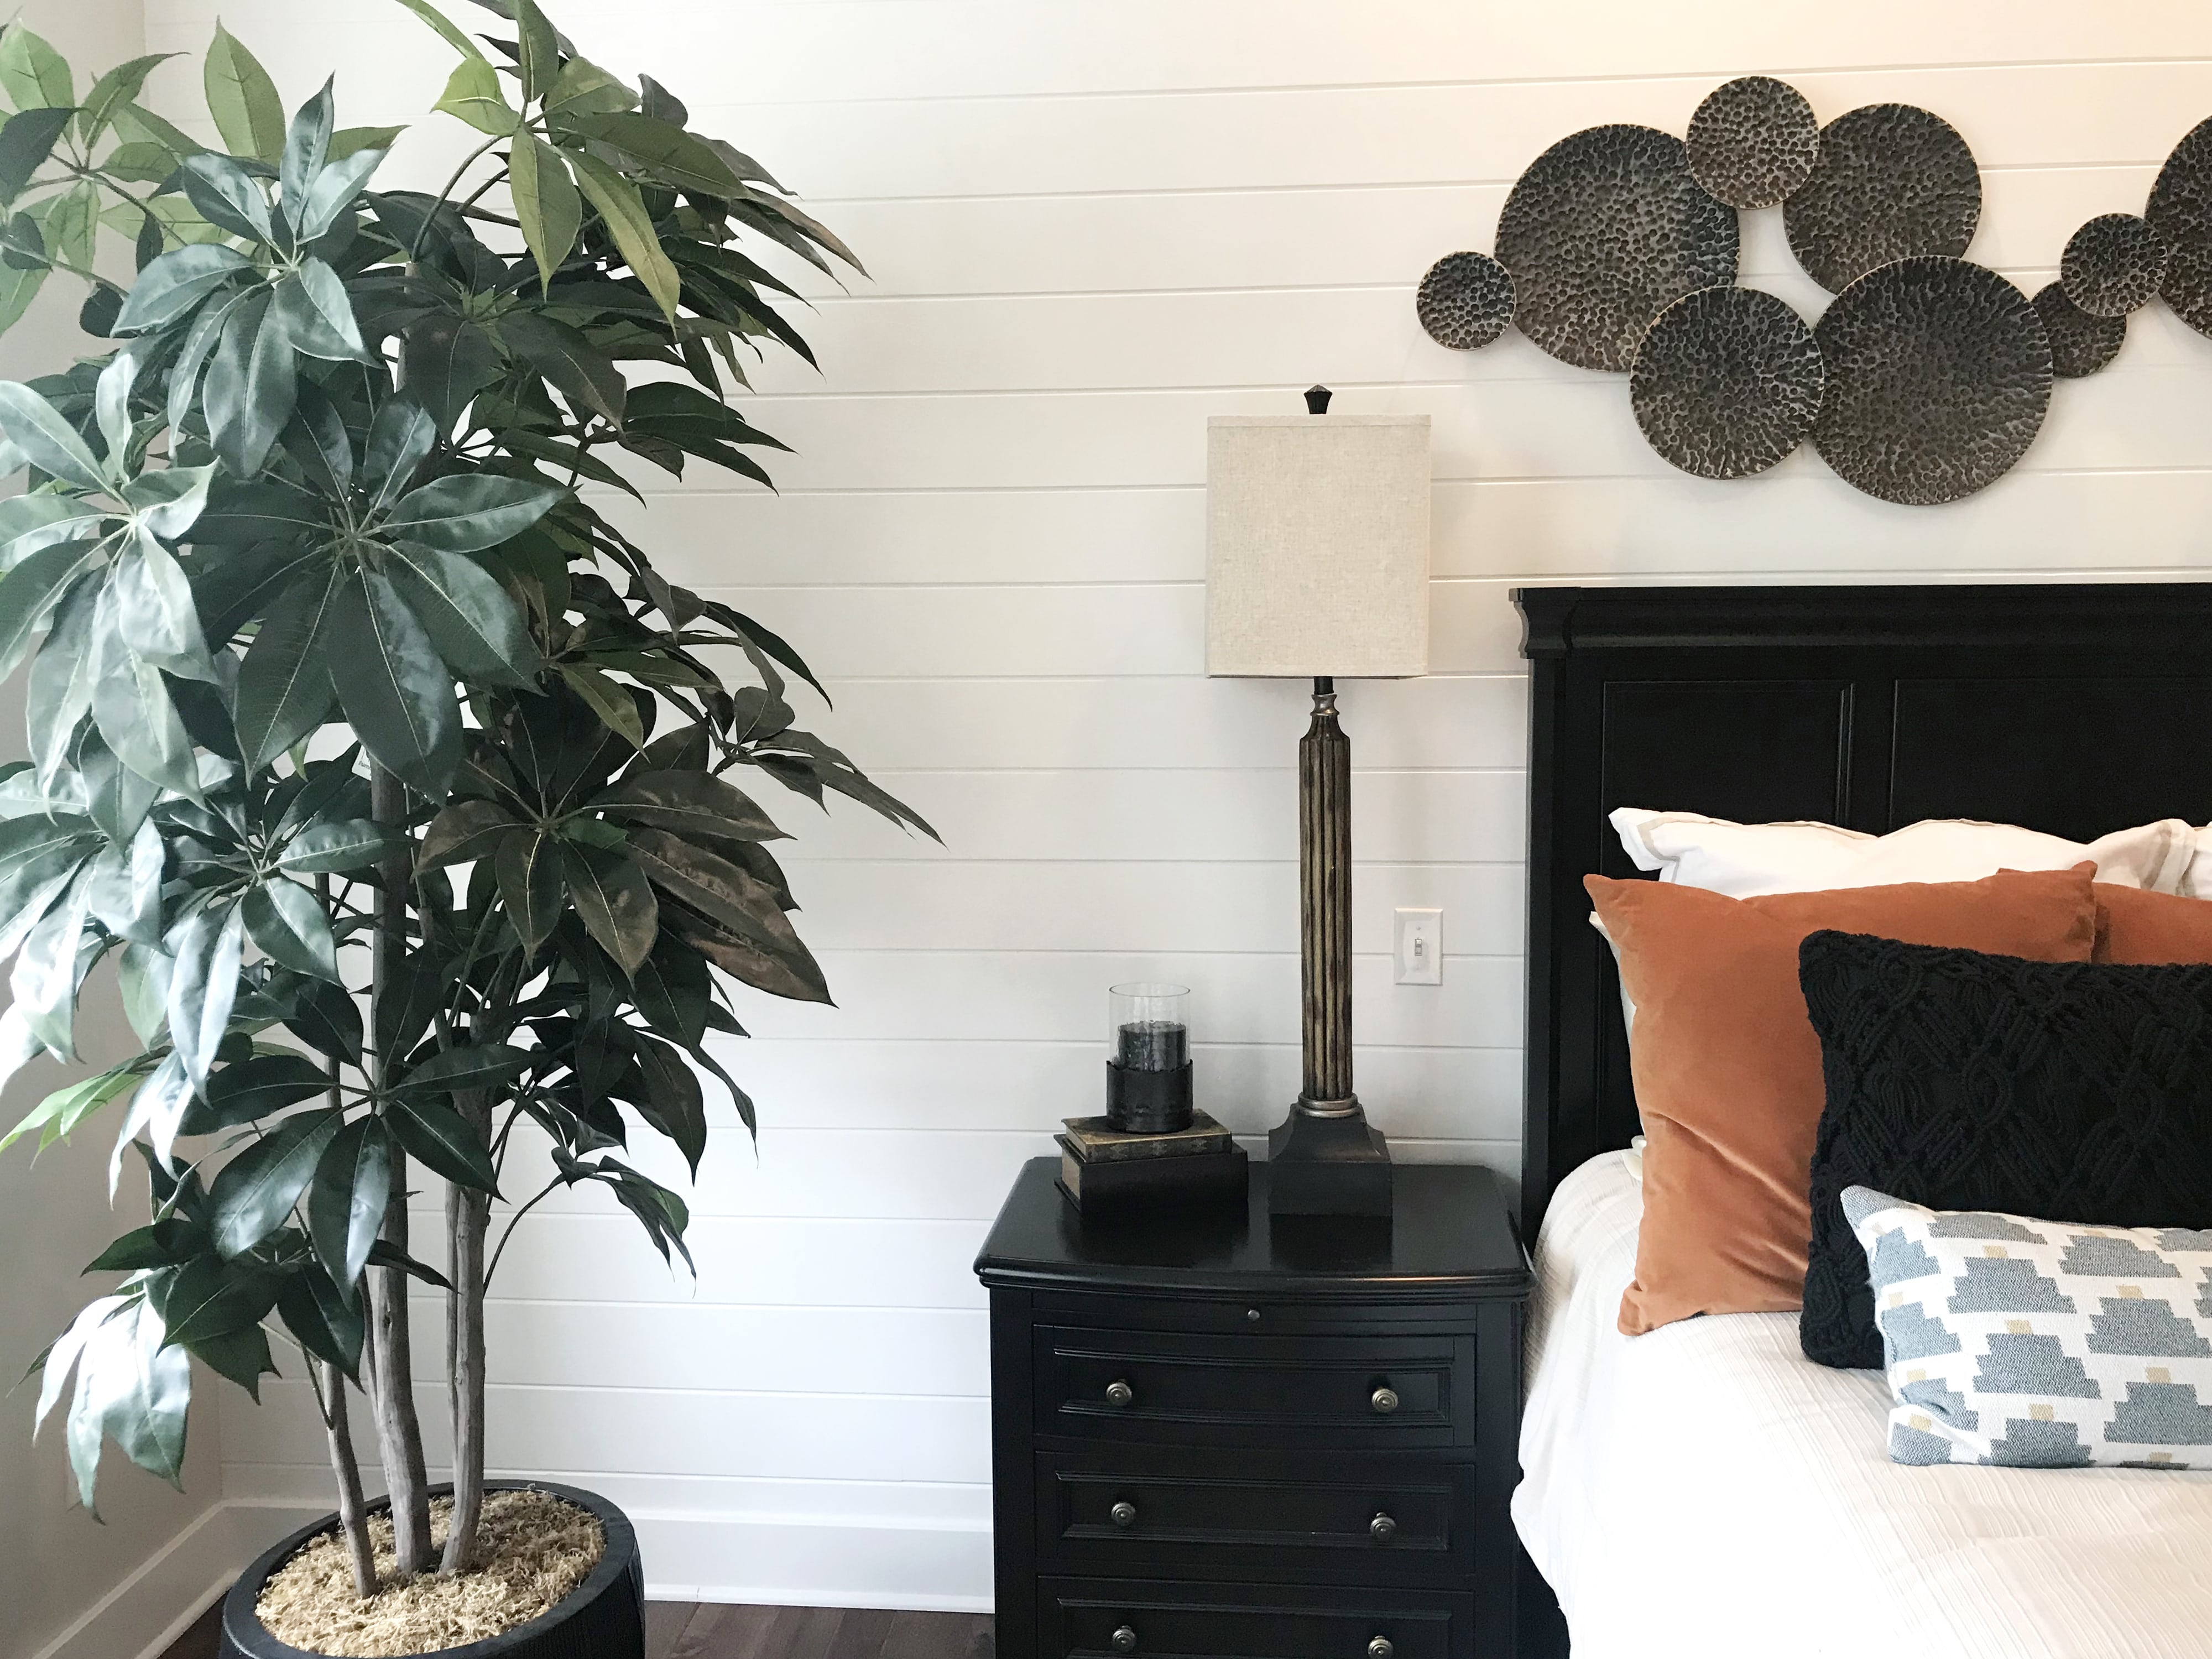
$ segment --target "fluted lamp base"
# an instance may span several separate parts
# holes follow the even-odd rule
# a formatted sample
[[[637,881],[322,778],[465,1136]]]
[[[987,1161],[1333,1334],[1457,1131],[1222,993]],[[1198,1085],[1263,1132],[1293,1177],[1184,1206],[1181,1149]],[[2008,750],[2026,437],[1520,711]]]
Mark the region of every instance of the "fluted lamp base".
[[[1355,1097],[1348,1102],[1316,1103],[1300,1099],[1285,1121],[1270,1133],[1268,1144],[1269,1209],[1279,1215],[1326,1215],[1389,1218],[1392,1213],[1392,1172],[1386,1137],[1367,1122]]]
[[[1316,678],[1311,724],[1299,747],[1299,777],[1303,1088],[1289,1117],[1269,1134],[1270,1212],[1278,1215],[1389,1217],[1392,1212],[1391,1170],[1386,1137],[1368,1124],[1352,1086],[1350,788],[1349,744],[1340,725],[1333,680]]]

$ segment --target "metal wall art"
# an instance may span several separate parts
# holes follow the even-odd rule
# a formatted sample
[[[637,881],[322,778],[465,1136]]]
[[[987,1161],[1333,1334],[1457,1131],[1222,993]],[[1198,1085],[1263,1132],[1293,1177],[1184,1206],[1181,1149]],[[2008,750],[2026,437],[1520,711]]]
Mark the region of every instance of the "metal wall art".
[[[1628,370],[1644,332],[1658,310],[1688,291],[1735,283],[1739,234],[1735,210],[1708,195],[1691,174],[1683,141],[1652,128],[1620,124],[1586,130],[1551,147],[1521,176],[1504,204],[1497,235],[1498,259],[1513,277],[1516,325],[1540,349],[1573,366],[1619,372]]]
[[[1431,268],[1420,284],[1416,301],[1417,315],[1424,330],[1439,344],[1455,349],[1476,349],[1492,342],[1514,320],[1515,293],[1512,277],[1498,260],[1480,252],[1462,251],[1447,255]]]
[[[1809,434],[1822,401],[1825,370],[1814,333],[1784,301],[1756,289],[1714,286],[1683,296],[1658,314],[1640,348],[1630,377],[1632,404],[1639,426],[1652,447],[1672,465],[1698,477],[1719,479],[1752,476],[1778,463]]]
[[[1909,104],[1869,104],[1820,126],[1807,100],[1784,82],[1754,75],[1724,82],[1698,105],[1685,141],[1640,125],[1595,126],[1553,144],[1516,182],[1500,216],[1494,258],[1463,252],[1441,258],[1420,283],[1416,313],[1438,343],[1467,350],[1490,343],[1511,323],[1546,353],[1575,366],[1629,374],[1631,407],[1645,437],[1668,462],[1701,478],[1742,478],[1771,468],[1808,437],[1839,477],[1869,494],[1905,505],[1947,503],[1985,487],[2014,465],[2039,433],[2056,380],[2097,373],[2123,348],[2129,313],[2160,296],[2193,329],[2212,337],[2212,118],[2189,131],[2164,163],[2142,216],[2111,212],[2089,220],[2067,242],[2057,279],[2030,299],[2002,275],[1964,259],[1981,216],[1982,187],[1971,149],[1942,117]],[[1790,248],[1809,276],[1837,295],[1814,327],[1778,297],[1736,285],[1740,210],[1778,206]]]

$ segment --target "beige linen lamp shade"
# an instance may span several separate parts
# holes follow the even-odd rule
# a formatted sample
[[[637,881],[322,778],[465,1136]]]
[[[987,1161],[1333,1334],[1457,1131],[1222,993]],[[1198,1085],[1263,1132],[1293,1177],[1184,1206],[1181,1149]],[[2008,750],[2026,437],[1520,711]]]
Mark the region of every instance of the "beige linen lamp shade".
[[[1430,420],[1426,415],[1306,415],[1282,416],[1212,416],[1208,423],[1207,673],[1212,677],[1404,678],[1426,673],[1429,640]]]

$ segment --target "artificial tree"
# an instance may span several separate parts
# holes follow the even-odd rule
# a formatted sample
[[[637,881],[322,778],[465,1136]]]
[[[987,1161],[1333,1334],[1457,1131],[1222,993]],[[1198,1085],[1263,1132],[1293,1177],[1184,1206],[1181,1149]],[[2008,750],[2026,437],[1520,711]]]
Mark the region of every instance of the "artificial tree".
[[[702,1073],[718,1081],[750,1129],[753,1106],[707,1044],[710,1032],[742,1035],[716,974],[777,996],[828,1000],[769,842],[783,833],[726,775],[747,766],[819,803],[833,790],[916,830],[928,827],[794,720],[783,675],[814,679],[785,641],[737,611],[668,582],[579,488],[637,494],[617,453],[676,473],[701,462],[766,483],[751,449],[781,447],[729,404],[760,347],[809,351],[775,304],[794,292],[742,249],[757,237],[830,270],[854,258],[750,156],[690,130],[684,105],[649,77],[635,90],[580,55],[531,0],[477,0],[513,23],[513,39],[471,37],[423,0],[400,0],[459,54],[439,108],[481,136],[437,196],[370,187],[393,130],[335,129],[329,85],[287,121],[270,77],[220,27],[204,68],[209,106],[228,152],[204,148],[138,101],[155,57],[118,66],[77,97],[68,65],[19,22],[0,33],[0,86],[16,109],[0,129],[0,327],[58,270],[91,283],[81,322],[113,349],[47,380],[0,384],[0,469],[29,479],[0,512],[0,675],[27,665],[30,757],[0,780],[0,955],[13,954],[13,1004],[0,1019],[0,1081],[41,1053],[73,1059],[72,1017],[89,970],[112,955],[141,1054],[50,1095],[9,1134],[47,1145],[127,1096],[109,1176],[143,1159],[154,1212],[91,1265],[125,1273],[43,1357],[42,1421],[74,1378],[68,1449],[88,1510],[104,1437],[149,1471],[179,1480],[194,1357],[252,1392],[276,1366],[271,1334],[301,1351],[323,1411],[358,1591],[375,1588],[346,1407],[352,1385],[373,1403],[401,1572],[468,1565],[483,1486],[484,1290],[523,1213],[563,1187],[603,1186],[666,1256],[684,1249],[685,1203],[625,1156],[641,1130],[670,1139],[695,1173],[708,1133]],[[456,1494],[443,1560],[434,1563],[422,1437],[410,1383],[409,1275],[445,1288]],[[408,1234],[411,1165],[447,1182],[444,1272],[422,1261]],[[126,286],[98,269],[97,226],[131,239],[137,274]],[[533,1138],[550,1150],[535,1195],[512,1191]]]

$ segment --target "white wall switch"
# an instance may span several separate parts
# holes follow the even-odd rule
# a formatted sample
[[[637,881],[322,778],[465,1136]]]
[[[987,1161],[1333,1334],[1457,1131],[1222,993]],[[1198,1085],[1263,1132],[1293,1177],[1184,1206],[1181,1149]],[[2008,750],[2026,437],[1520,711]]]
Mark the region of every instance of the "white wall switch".
[[[1394,935],[1395,981],[1401,985],[1438,985],[1441,981],[1441,909],[1401,908],[1395,911]]]

